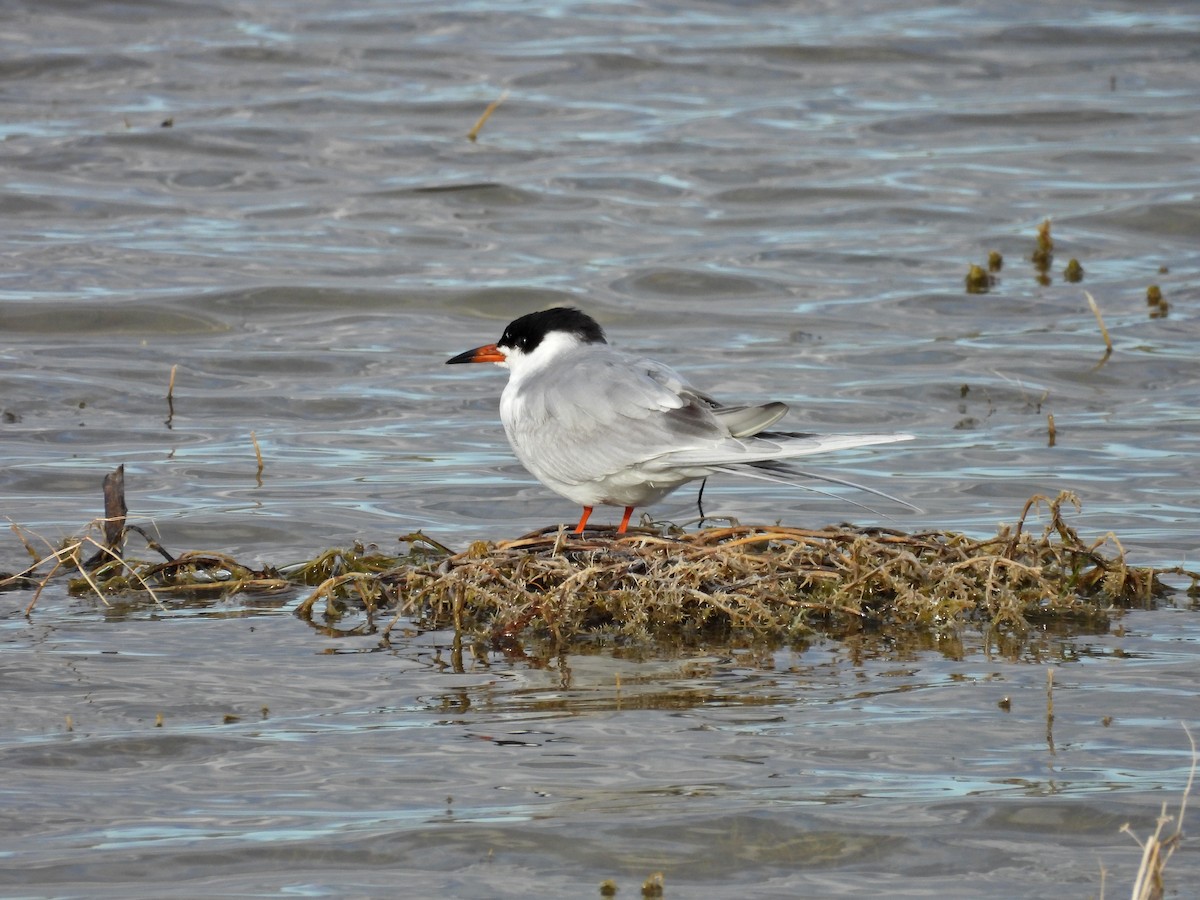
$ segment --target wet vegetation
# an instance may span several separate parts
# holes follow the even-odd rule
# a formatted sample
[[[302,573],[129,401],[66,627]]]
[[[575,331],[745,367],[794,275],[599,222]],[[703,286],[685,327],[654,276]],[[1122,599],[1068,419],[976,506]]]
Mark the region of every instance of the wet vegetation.
[[[1147,289],[1147,305],[1149,308],[1149,314],[1151,318],[1163,318],[1167,316],[1169,311],[1169,305],[1163,295],[1160,287],[1156,284],[1151,284]]]
[[[1051,220],[1047,219],[1038,227],[1036,246],[1030,257],[1037,272],[1037,281],[1044,286],[1050,283],[1049,273],[1053,260],[1054,243],[1051,234]]]
[[[1000,283],[999,274],[1003,268],[1004,260],[1001,252],[993,250],[988,253],[986,266],[969,262],[967,274],[962,281],[967,294],[988,294]],[[1044,287],[1051,285],[1051,268],[1053,263],[1055,244],[1051,232],[1051,219],[1046,219],[1037,227],[1034,247],[1028,258],[1033,265],[1035,278],[1038,284]],[[1152,284],[1147,287],[1146,298],[1150,318],[1166,318],[1170,308],[1158,284]],[[1072,257],[1062,271],[1062,280],[1067,283],[1078,283],[1084,280],[1085,269],[1077,258]],[[1089,301],[1099,320],[1100,315],[1094,300],[1089,297]],[[1166,274],[1170,271],[1165,265],[1159,268],[1159,274]],[[1105,339],[1111,351],[1111,343],[1105,333]]]
[[[971,264],[965,278],[966,292],[974,294],[987,293],[990,289],[994,282],[993,277],[979,265]]]
[[[559,527],[505,541],[478,541],[459,553],[420,532],[402,537],[403,552],[391,554],[362,546],[328,550],[300,564],[256,569],[215,551],[173,554],[151,541],[160,561],[136,561],[121,549],[125,538],[142,530],[124,522],[124,501],[110,480],[106,480],[107,517],[99,522],[101,535],[71,540],[50,553],[38,553],[31,536],[17,529],[35,561],[26,571],[5,577],[0,584],[33,590],[32,611],[44,586],[56,576],[67,575],[71,592],[110,601],[164,603],[195,598],[229,598],[243,593],[305,595],[294,612],[314,624],[337,632],[344,619],[357,623],[342,633],[379,632],[385,641],[394,627],[447,628],[468,639],[501,645],[533,639],[559,648],[610,641],[679,646],[743,640],[788,642],[819,634],[839,638],[870,632],[949,633],[968,627],[1017,634],[1054,621],[1103,628],[1118,609],[1150,607],[1172,591],[1160,578],[1167,570],[1190,581],[1194,593],[1200,573],[1130,566],[1115,536],[1087,542],[1067,522],[1065,513],[1079,502],[1069,493],[1029,499],[1016,523],[981,541],[950,531],[915,533],[844,526],[814,530],[780,526],[731,525],[686,532],[671,526],[619,534],[603,529],[576,536]],[[1045,523],[1036,533],[1028,521],[1036,514]]]

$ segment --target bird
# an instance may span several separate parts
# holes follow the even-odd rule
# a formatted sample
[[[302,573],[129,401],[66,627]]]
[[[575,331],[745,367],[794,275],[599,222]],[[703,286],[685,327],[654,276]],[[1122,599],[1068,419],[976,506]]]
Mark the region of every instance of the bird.
[[[686,483],[723,472],[818,490],[800,481],[810,478],[856,487],[911,507],[904,500],[852,482],[792,469],[784,461],[826,451],[911,440],[913,435],[901,433],[827,435],[768,431],[789,409],[780,401],[752,405],[725,405],[692,386],[664,363],[620,351],[608,344],[603,328],[589,315],[575,307],[556,307],[525,314],[509,323],[498,341],[459,353],[445,364],[494,363],[509,370],[498,408],[505,433],[519,462],[547,488],[584,508],[574,534],[582,534],[595,506],[606,505],[625,508],[617,533],[625,534],[634,508],[651,505]]]

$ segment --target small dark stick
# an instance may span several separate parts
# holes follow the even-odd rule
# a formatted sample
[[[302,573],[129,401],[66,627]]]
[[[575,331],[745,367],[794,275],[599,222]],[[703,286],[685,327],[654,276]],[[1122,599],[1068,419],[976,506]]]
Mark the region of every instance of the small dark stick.
[[[707,478],[704,478],[701,483],[697,498],[697,503],[700,520],[700,524],[702,525],[705,518],[702,502],[704,490],[707,482]]]
[[[168,416],[164,424],[171,430],[174,415],[173,400],[173,391],[176,377],[177,365],[172,365],[170,372],[168,388],[166,397],[168,404]]]
[[[264,467],[264,462],[261,450],[254,431],[253,430],[250,434],[257,461],[257,466],[256,477],[258,486],[262,487],[262,474]]]
[[[175,557],[168,551],[156,540],[149,535],[144,529],[137,525],[129,524],[126,527],[128,531],[134,531],[141,535],[147,542],[148,547],[162,555],[167,562],[175,562]]]
[[[1054,668],[1048,668],[1047,673],[1047,697],[1046,730],[1047,743],[1051,754],[1055,754],[1055,748],[1053,736],[1054,708],[1053,700],[1054,672]]]

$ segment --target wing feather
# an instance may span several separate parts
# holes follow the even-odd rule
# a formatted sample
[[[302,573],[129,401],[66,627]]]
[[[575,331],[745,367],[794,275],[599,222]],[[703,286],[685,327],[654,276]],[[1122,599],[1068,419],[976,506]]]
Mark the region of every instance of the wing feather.
[[[807,435],[801,436],[765,432],[751,438],[742,440],[731,438],[712,448],[681,450],[663,455],[658,462],[672,466],[722,466],[788,459],[838,450],[910,440],[914,436],[904,433]]]
[[[713,413],[714,402],[689,386],[677,373],[659,362],[616,353],[606,347],[603,352],[579,352],[568,367],[557,367],[545,373],[535,373],[518,385],[505,421],[506,430],[520,460],[538,477],[544,475],[570,485],[612,476],[675,451],[701,451],[718,447],[730,434]]]

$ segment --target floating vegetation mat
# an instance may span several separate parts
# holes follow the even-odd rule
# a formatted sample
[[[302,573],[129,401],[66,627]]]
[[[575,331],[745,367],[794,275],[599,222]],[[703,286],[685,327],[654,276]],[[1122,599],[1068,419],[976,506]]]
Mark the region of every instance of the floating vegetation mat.
[[[899,628],[944,631],[970,626],[1018,632],[1052,620],[1102,627],[1119,608],[1148,607],[1172,591],[1159,577],[1170,572],[1191,580],[1194,595],[1200,575],[1180,568],[1158,570],[1127,565],[1115,536],[1086,543],[1064,519],[1064,505],[1079,506],[1074,496],[1064,492],[1054,499],[1036,496],[1027,503],[1017,523],[982,541],[951,532],[906,533],[848,527],[811,530],[778,526],[733,526],[681,533],[640,530],[621,535],[603,530],[578,536],[559,529],[494,543],[482,541],[457,554],[421,533],[406,536],[407,552],[393,556],[359,546],[328,551],[313,560],[286,567],[255,570],[219,553],[188,553],[175,557],[153,542],[165,562],[137,562],[94,540],[95,558],[82,561],[86,541],[77,541],[10,579],[37,588],[59,569],[74,569],[70,590],[105,598],[139,596],[161,604],[174,598],[225,597],[247,592],[295,592],[299,585],[315,587],[296,608],[297,615],[335,627],[352,615],[366,617],[353,630],[381,631],[384,637],[399,623],[424,628],[453,628],[460,634],[506,642],[530,635],[562,646],[600,636],[677,644],[743,637],[784,641],[818,633],[840,638],[867,629]],[[1034,510],[1044,510],[1046,524],[1035,534],[1025,522]]]

